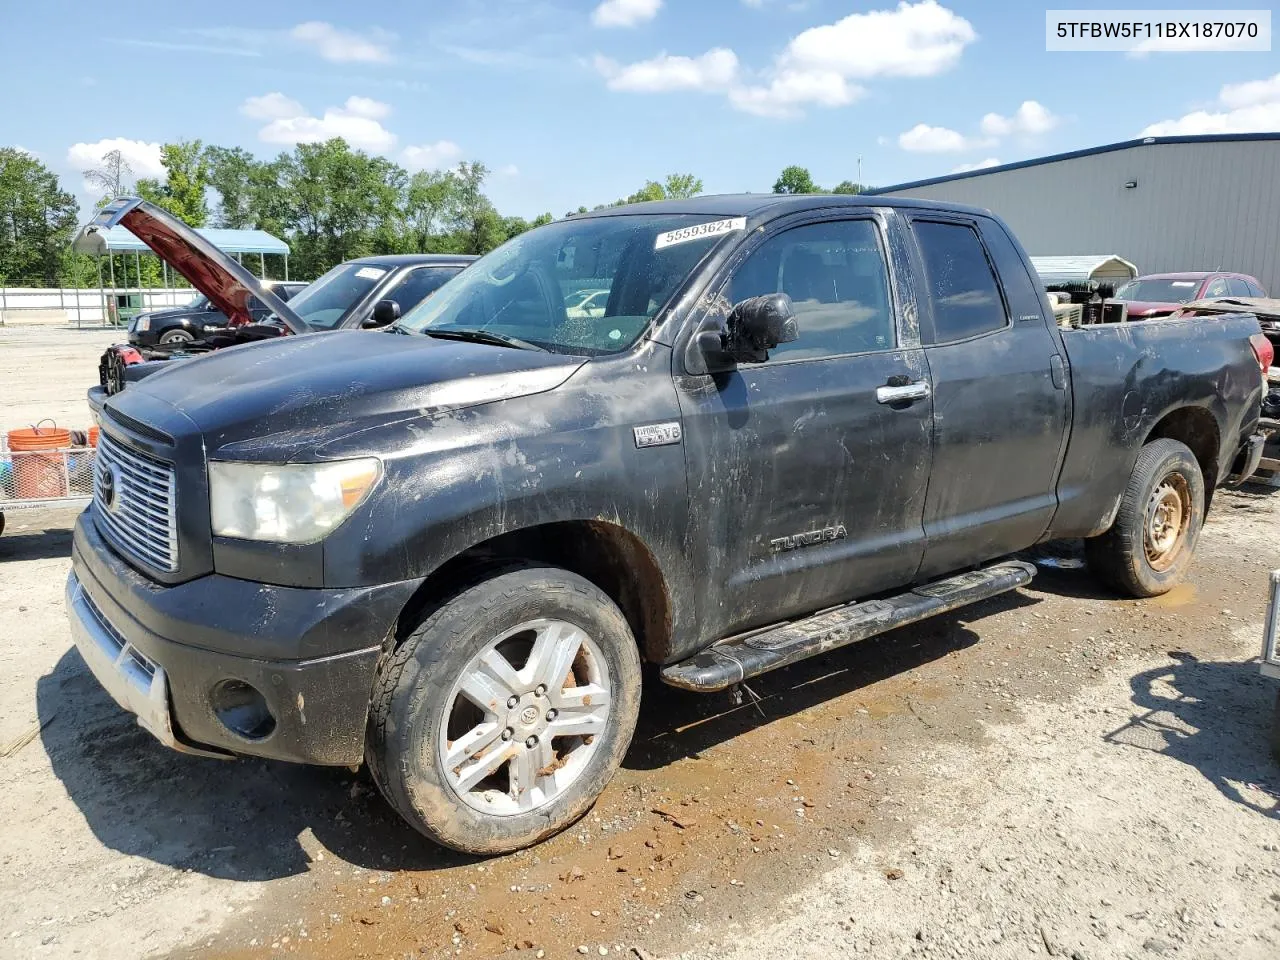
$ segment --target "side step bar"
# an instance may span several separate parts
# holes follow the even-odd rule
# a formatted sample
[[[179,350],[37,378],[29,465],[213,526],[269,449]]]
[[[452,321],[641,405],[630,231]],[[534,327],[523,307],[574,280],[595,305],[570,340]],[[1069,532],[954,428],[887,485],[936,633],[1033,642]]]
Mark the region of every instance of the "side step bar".
[[[1033,564],[1009,559],[977,571],[963,573],[886,598],[849,604],[767,630],[722,641],[688,659],[665,667],[661,674],[663,681],[675,687],[700,692],[721,691],[743,680],[902,626],[1007,592],[1029,583],[1037,571]]]

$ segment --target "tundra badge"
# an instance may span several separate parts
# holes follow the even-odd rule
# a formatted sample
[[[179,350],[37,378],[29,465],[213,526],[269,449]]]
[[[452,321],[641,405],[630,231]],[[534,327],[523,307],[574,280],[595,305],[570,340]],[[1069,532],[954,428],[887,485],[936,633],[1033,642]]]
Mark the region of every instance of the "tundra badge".
[[[668,422],[634,427],[633,431],[636,447],[640,448],[681,443],[682,430],[679,422]]]

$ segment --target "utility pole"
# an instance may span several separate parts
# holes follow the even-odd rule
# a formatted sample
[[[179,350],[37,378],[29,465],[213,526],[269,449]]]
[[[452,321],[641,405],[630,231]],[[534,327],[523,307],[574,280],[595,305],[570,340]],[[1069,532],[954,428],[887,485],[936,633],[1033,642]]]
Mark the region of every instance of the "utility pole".
[[[861,187],[862,181],[861,169],[862,161],[862,156],[858,154],[857,159],[857,177],[856,181]]]

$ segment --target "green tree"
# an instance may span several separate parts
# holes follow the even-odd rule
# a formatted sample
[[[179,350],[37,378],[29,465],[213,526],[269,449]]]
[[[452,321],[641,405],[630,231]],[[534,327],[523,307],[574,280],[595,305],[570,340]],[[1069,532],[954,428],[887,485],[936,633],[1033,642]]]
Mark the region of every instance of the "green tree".
[[[408,246],[411,252],[446,252],[440,248],[448,242],[442,235],[450,217],[456,210],[460,202],[461,184],[454,171],[420,171],[413,174],[408,183],[404,213],[407,229]]]
[[[208,209],[205,192],[209,182],[209,165],[202,141],[196,140],[162,145],[161,161],[167,173],[164,181],[148,178],[138,180],[135,188],[139,196],[161,207],[191,226],[198,227],[204,226],[208,220]]]
[[[67,247],[77,226],[78,206],[73,196],[62,188],[55,174],[36,158],[19,149],[4,147],[0,149],[0,277],[8,279],[40,279],[52,282],[59,279]]]
[[[219,200],[215,213],[215,221],[219,226],[236,229],[243,229],[258,226],[255,208],[255,174],[262,165],[246,150],[239,147],[229,148],[212,145],[205,152],[208,182],[218,194]]]
[[[672,199],[685,199],[693,197],[703,192],[703,181],[692,174],[680,174],[675,173],[667,175],[664,186],[665,197]]]
[[[835,194],[854,195],[861,194],[867,189],[864,185],[848,180],[844,180],[830,191]]]
[[[820,193],[822,189],[815,184],[808,169],[800,166],[793,165],[785,168],[773,186],[773,193],[778,194],[795,194]]]

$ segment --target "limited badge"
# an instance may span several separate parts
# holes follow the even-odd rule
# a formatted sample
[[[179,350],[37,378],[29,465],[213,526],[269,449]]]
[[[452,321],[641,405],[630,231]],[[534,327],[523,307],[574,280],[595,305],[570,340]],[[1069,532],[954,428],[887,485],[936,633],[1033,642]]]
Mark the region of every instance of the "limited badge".
[[[676,444],[680,443],[682,438],[682,430],[679,422],[668,422],[634,427],[633,432],[637,448]]]

